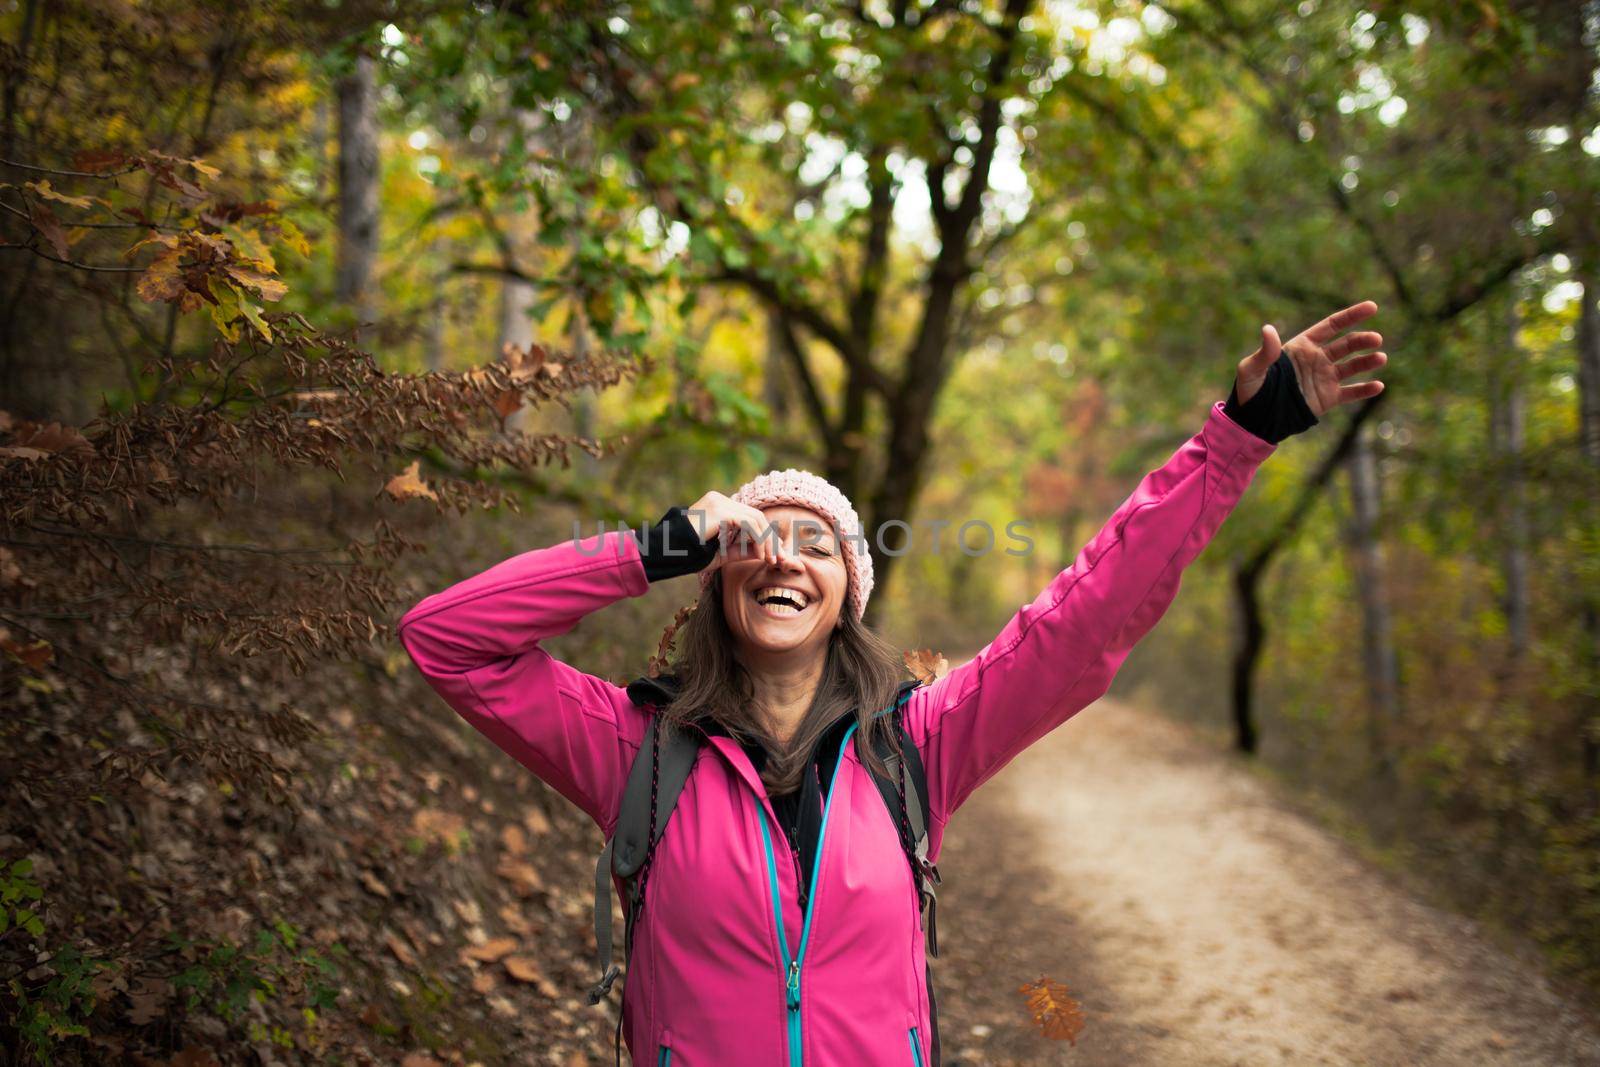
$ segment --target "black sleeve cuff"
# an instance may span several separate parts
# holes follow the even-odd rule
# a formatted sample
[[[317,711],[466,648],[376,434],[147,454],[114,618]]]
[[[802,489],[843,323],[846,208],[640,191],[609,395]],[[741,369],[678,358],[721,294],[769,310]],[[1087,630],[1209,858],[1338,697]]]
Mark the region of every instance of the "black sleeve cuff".
[[[1237,399],[1237,381],[1222,409],[1228,417],[1256,436],[1275,444],[1290,436],[1303,432],[1318,424],[1319,420],[1311,410],[1300,390],[1290,357],[1284,351],[1269,370],[1260,388],[1250,401],[1241,405]]]
[[[639,546],[640,554],[648,580],[652,582],[700,571],[715,559],[719,548],[719,540],[702,541],[685,508],[673,505],[657,524],[644,530],[631,530]]]

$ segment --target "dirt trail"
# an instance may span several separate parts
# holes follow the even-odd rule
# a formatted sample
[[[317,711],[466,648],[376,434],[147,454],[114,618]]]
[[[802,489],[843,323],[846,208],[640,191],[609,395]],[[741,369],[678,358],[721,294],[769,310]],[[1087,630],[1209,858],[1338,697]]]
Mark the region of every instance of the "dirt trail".
[[[1417,902],[1191,730],[1125,704],[1105,699],[1032,748],[977,793],[952,823],[941,864],[949,879],[940,897],[944,956],[934,964],[946,1064],[1374,1064],[1487,1065],[1600,1064],[1600,1032],[1587,1009],[1559,995],[1531,961],[1494,948],[1469,921]],[[1066,983],[1082,998],[1089,1022],[1076,1048],[1044,1040],[1031,1030],[1014,987],[1043,973]]]

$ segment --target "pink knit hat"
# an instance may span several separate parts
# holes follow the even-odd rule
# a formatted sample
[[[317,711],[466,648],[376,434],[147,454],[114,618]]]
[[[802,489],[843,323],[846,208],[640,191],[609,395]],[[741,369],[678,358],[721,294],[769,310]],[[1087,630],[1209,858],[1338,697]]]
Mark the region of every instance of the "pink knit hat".
[[[793,468],[770,471],[747,482],[730,499],[759,509],[770,506],[791,505],[809,509],[824,517],[839,537],[848,576],[848,597],[858,619],[862,617],[874,583],[873,566],[857,512],[844,494],[828,481],[809,472]],[[702,569],[700,577],[702,591],[708,586],[715,571]],[[725,545],[732,534],[724,529],[721,542]]]

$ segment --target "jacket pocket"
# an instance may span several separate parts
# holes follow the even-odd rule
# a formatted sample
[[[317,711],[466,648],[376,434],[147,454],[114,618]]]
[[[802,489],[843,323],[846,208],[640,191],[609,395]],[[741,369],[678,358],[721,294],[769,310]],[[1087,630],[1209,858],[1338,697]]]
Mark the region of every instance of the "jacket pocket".
[[[924,1061],[917,1027],[911,1027],[908,1032],[913,1067],[924,1067]]]

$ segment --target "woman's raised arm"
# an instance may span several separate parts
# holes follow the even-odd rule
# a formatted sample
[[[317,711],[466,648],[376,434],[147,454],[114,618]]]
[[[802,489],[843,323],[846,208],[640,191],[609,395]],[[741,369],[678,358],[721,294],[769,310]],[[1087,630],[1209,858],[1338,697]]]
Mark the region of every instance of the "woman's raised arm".
[[[1233,395],[1212,405],[1203,427],[1157,469],[1148,473],[1080,554],[971,661],[912,693],[907,709],[907,726],[924,757],[930,793],[930,854],[936,857],[946,821],[974,790],[1028,746],[1104,694],[1129,652],[1157,623],[1176,596],[1183,570],[1206,546],[1282,437],[1308,428],[1331,407],[1378,395],[1382,382],[1341,383],[1353,375],[1385,365],[1384,352],[1357,354],[1382,342],[1373,331],[1340,334],[1378,311],[1376,303],[1365,301],[1335,313],[1283,344],[1272,326],[1263,327],[1263,347],[1239,362]]]
[[[930,794],[930,851],[935,855],[945,822],[970,794],[1024,749],[1104,694],[1130,650],[1159,620],[1176,595],[1183,569],[1200,553],[1246,490],[1257,468],[1277,448],[1228,419],[1221,401],[1214,404],[1202,429],[1181,446],[1163,466],[1147,474],[1070,566],[1063,570],[969,662],[914,692],[907,707],[907,726],[923,754]]]
[[[624,529],[521,553],[420,601],[402,616],[396,628],[402,644],[428,683],[455,711],[506,752],[589,814],[609,837],[615,822],[621,789],[645,728],[645,719],[620,686],[562,663],[540,647],[541,640],[568,632],[582,617],[622,598],[645,594],[650,582],[699,569],[710,557],[680,508],[672,508],[656,526],[639,535]]]

